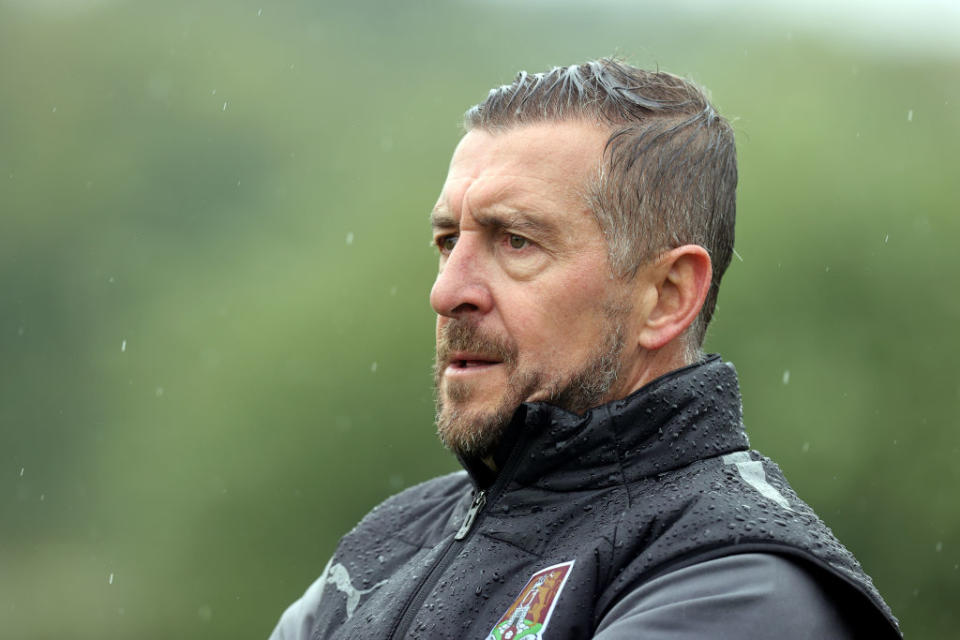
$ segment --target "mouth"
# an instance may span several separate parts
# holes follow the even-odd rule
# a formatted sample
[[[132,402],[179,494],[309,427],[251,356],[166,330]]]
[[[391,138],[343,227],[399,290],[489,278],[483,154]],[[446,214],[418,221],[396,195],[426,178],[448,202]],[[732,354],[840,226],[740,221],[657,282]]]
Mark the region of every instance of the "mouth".
[[[473,372],[479,372],[501,364],[502,361],[478,354],[460,353],[453,353],[449,359],[445,371],[449,374],[459,374]]]

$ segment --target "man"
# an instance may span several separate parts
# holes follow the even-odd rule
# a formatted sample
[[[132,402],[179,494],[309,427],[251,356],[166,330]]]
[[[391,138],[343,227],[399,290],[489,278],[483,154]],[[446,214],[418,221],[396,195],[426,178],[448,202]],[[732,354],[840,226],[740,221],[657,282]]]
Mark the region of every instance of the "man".
[[[429,299],[438,316],[436,365],[437,423],[440,438],[467,470],[413,487],[379,505],[342,541],[320,579],[282,616],[273,638],[681,639],[694,638],[900,638],[897,622],[855,560],[789,487],[774,463],[747,449],[734,367],[699,351],[733,247],[736,165],[732,130],[695,86],[669,74],[646,72],[610,59],[533,75],[523,73],[471,110],[431,219],[441,267]]]

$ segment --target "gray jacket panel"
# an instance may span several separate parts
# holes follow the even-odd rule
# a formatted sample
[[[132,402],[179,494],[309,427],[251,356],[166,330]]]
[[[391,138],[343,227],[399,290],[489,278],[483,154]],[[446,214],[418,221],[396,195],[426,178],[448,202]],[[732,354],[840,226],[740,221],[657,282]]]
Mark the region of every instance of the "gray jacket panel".
[[[854,630],[856,621],[830,597],[830,590],[812,571],[812,567],[786,557],[762,553],[748,553],[723,557],[699,563],[668,573],[641,585],[625,596],[606,614],[596,630],[595,640],[701,640],[706,637],[715,640],[812,640],[816,639],[851,640],[858,638]]]

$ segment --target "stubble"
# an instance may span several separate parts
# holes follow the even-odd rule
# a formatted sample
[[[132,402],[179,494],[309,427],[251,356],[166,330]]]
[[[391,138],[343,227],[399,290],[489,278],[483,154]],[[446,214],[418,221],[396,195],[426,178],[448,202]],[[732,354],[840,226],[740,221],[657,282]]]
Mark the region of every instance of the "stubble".
[[[604,309],[605,322],[603,339],[589,355],[585,362],[571,374],[560,376],[535,368],[519,368],[518,363],[518,349],[514,342],[484,332],[468,321],[454,318],[443,326],[438,336],[434,372],[437,434],[446,448],[464,459],[482,459],[492,455],[513,415],[521,404],[536,393],[543,397],[543,401],[579,415],[604,401],[620,375],[623,349],[625,344],[623,321],[628,311],[625,306],[609,304]],[[471,382],[447,380],[444,388],[443,374],[450,352],[463,351],[480,354],[502,362],[507,368],[507,382],[500,399],[493,408],[471,410],[469,400],[474,391]]]

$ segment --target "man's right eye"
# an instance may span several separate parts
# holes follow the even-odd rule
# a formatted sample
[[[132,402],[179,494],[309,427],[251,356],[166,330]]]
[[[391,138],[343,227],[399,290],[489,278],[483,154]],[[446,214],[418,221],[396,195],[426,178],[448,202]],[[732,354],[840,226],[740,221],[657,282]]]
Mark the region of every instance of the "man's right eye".
[[[453,250],[457,242],[458,236],[454,235],[446,235],[438,238],[437,241],[437,245],[441,252],[448,253]]]

